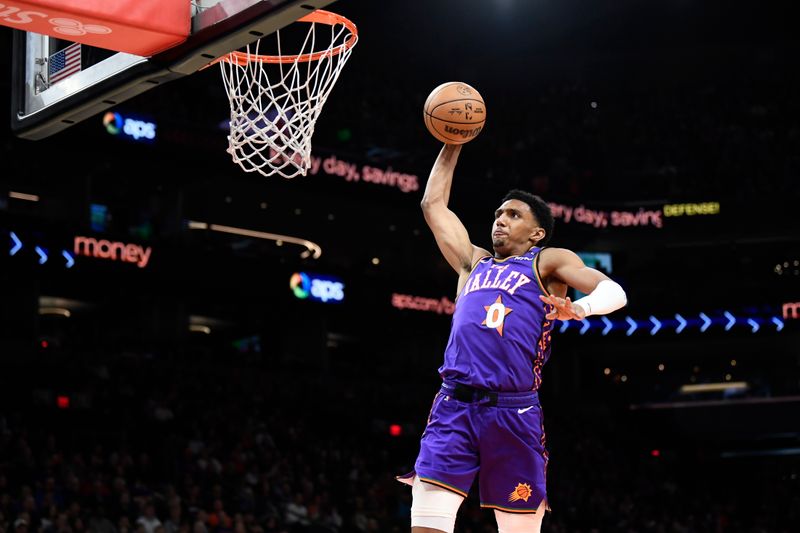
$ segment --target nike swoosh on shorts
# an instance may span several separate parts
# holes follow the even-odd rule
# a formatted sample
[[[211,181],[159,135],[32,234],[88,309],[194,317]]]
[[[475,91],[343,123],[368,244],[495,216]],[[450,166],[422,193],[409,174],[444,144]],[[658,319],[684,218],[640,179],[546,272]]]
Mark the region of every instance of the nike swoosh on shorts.
[[[533,408],[535,406],[530,406],[525,408],[519,409],[518,408],[518,413],[521,414],[522,414]]]

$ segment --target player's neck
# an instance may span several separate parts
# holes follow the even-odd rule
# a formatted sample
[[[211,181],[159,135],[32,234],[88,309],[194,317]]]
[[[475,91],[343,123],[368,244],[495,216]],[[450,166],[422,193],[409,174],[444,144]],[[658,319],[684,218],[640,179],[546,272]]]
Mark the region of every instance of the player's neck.
[[[494,258],[499,260],[503,260],[509,257],[520,256],[525,254],[531,251],[536,246],[534,245],[526,248],[522,248],[515,250],[511,250],[507,253],[501,253],[496,250],[494,252]]]

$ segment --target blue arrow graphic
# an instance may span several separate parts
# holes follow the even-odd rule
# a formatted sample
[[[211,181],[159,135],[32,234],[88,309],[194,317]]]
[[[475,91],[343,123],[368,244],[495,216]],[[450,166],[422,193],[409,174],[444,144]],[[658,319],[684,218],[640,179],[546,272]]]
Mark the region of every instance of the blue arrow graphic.
[[[711,324],[712,322],[710,318],[705,314],[701,312],[699,315],[700,317],[703,321],[704,322],[700,329],[701,332],[705,332]]]
[[[601,319],[605,325],[605,327],[602,332],[601,332],[603,336],[607,335],[608,332],[612,330],[613,326],[612,322],[606,317],[601,315]]]
[[[738,319],[730,311],[723,311],[725,321],[724,330],[729,331],[740,321],[749,325],[752,333],[759,332],[762,323],[768,319],[776,328],[776,332],[782,331],[786,323],[777,316],[761,318],[757,316],[745,317]],[[651,336],[655,335],[664,327],[665,322],[650,314],[648,320],[652,326],[649,331]],[[640,327],[640,323],[631,317],[626,315],[625,320],[627,324],[626,336],[630,336]],[[699,315],[701,321],[700,332],[706,332],[716,319],[712,319],[702,311]],[[675,330],[677,334],[683,332],[690,322],[680,314],[676,312],[675,317],[677,325]],[[600,316],[603,326],[601,333],[604,337],[614,329],[615,323],[605,316]],[[585,318],[578,332],[582,335],[586,333],[595,325]],[[569,321],[562,321],[559,330],[563,334],[570,326]],[[667,319],[667,325],[672,326],[671,321]]]
[[[650,316],[649,318],[651,322],[654,326],[650,331],[650,335],[655,335],[661,328],[662,323],[653,316]]]
[[[13,256],[22,248],[22,243],[21,241],[13,231],[11,233],[10,231],[10,236],[14,243],[11,248],[10,251],[10,255]]]
[[[679,323],[678,327],[676,329],[676,333],[679,334],[682,332],[687,324],[687,321],[679,314],[675,314],[675,318]]]
[[[62,251],[62,255],[66,260],[66,268],[72,268],[75,262],[74,258],[73,257],[68,251],[64,250]]]
[[[627,336],[631,336],[633,332],[637,329],[638,325],[637,324],[631,317],[627,316],[626,315],[626,320],[627,322],[630,326],[626,333]]]
[[[40,265],[45,263],[48,259],[47,253],[46,249],[42,249],[44,248],[37,246],[36,245],[35,250],[39,256],[39,263]]]
[[[730,312],[726,311],[723,313],[728,322],[728,323],[725,327],[725,331],[729,331],[735,324],[736,323],[736,319]]]

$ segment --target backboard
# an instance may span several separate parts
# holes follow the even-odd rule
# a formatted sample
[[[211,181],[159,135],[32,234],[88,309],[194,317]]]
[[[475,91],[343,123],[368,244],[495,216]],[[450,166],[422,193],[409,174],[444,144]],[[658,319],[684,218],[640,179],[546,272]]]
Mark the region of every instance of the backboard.
[[[145,57],[82,45],[44,35],[14,29],[12,69],[12,130],[20,137],[34,140],[45,138],[117,104],[169,81],[195,73],[217,58],[247,45],[288,25],[311,12],[330,4],[336,0],[206,0],[192,3],[191,32],[183,43],[150,57]],[[58,63],[63,68],[55,74],[52,66]]]

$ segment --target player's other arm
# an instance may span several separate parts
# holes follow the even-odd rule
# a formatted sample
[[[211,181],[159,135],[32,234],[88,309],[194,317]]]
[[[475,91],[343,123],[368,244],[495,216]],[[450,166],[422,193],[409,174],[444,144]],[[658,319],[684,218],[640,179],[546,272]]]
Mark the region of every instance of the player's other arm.
[[[478,258],[489,254],[471,243],[468,233],[461,221],[448,207],[450,189],[454,172],[461,146],[445,144],[435,162],[428,180],[421,205],[426,222],[432,231],[438,246],[445,258],[455,271],[461,275],[468,274],[473,264]]]
[[[577,255],[569,250],[556,248],[549,248],[542,251],[539,263],[539,272],[543,278],[565,284],[587,294],[584,298],[572,302],[569,297],[563,298],[553,295],[539,297],[545,302],[554,305],[554,310],[546,316],[551,319],[557,318],[561,320],[575,319],[580,320],[588,316],[607,314],[623,307],[627,304],[627,297],[622,287],[600,271],[587,267]]]

